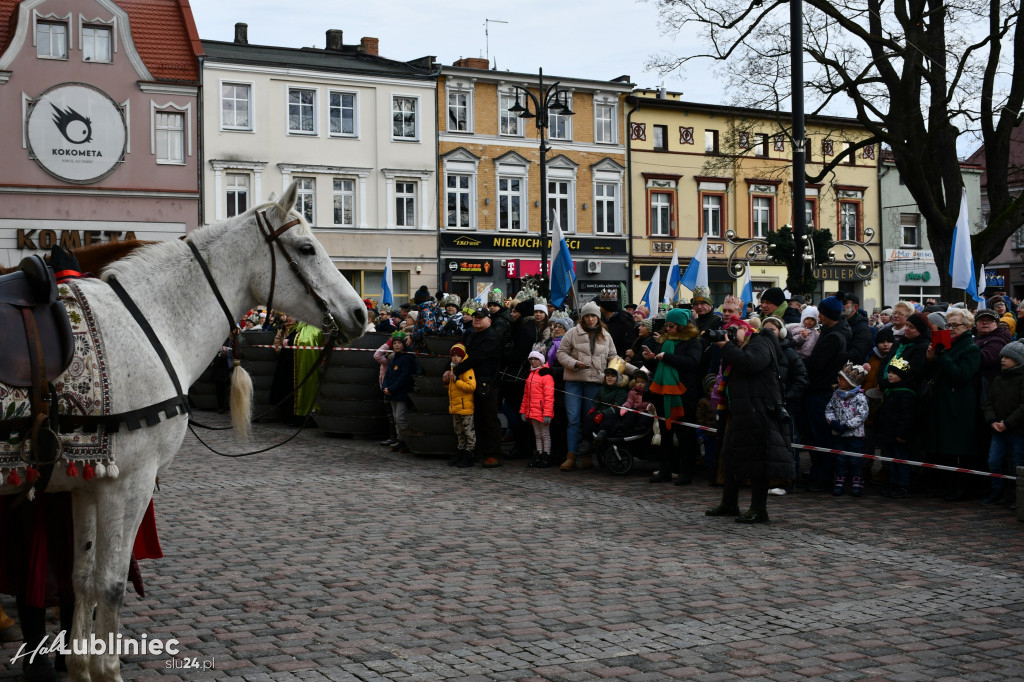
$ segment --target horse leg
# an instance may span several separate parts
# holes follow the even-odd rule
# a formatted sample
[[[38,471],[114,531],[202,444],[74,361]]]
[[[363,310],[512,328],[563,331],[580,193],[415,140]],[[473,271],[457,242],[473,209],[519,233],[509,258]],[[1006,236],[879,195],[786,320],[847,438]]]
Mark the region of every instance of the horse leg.
[[[116,641],[120,628],[120,613],[123,603],[133,541],[152,492],[153,477],[143,483],[144,476],[123,476],[97,493],[96,563],[93,578],[96,601],[96,612],[94,630],[97,639],[105,642]],[[89,662],[92,682],[121,682],[119,657],[114,652],[106,651],[103,655],[92,655]]]
[[[89,657],[87,645],[92,628],[92,616],[95,608],[96,598],[93,581],[96,559],[96,505],[94,496],[90,492],[79,490],[72,494],[74,529],[74,567],[72,577],[75,596],[75,602],[70,639],[67,643],[67,648],[74,651],[73,643],[78,640],[80,651],[83,641],[86,645],[85,653],[80,655],[72,654],[66,658],[69,673],[74,680],[88,682],[90,678],[89,669]]]

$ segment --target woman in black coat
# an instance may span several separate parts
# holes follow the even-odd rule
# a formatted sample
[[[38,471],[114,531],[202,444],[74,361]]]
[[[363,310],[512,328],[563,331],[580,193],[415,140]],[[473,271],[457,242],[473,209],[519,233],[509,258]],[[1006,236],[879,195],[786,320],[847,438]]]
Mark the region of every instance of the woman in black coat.
[[[682,386],[682,413],[687,420],[695,421],[696,405],[702,394],[699,372],[701,357],[700,332],[691,320],[691,310],[676,308],[667,313],[664,328],[653,337],[661,347],[657,350],[645,346],[642,350],[644,365],[652,374],[652,393],[656,393],[660,378],[659,365],[664,364],[673,370],[677,384]],[[649,478],[652,483],[670,481],[673,473],[679,473],[676,485],[686,485],[692,483],[698,449],[695,432],[692,428],[680,426],[670,427],[672,419],[665,408],[670,401],[658,394],[653,401],[660,418],[667,420],[660,447],[660,466],[657,474]],[[679,441],[679,449],[674,446],[675,435]]]
[[[782,351],[775,336],[770,330],[751,335],[742,327],[737,330],[736,341],[722,341],[715,343],[721,350],[728,409],[728,418],[721,447],[726,479],[721,504],[704,512],[709,516],[737,516],[736,521],[742,523],[767,523],[769,519],[766,508],[769,478],[795,479],[795,469],[789,442],[788,424],[779,422],[778,407],[783,400],[779,384],[777,364]],[[739,482],[749,478],[751,485],[751,508],[741,515],[738,504]]]

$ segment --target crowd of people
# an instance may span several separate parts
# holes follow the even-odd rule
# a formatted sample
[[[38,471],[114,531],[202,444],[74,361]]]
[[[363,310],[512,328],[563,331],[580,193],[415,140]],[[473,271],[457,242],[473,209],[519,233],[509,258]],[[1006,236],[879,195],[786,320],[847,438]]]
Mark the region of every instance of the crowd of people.
[[[868,313],[854,294],[839,292],[815,303],[776,287],[764,291],[755,309],[733,295],[716,302],[699,286],[690,302],[652,312],[639,305],[621,305],[615,295],[602,295],[569,314],[526,290],[509,300],[495,289],[482,307],[463,307],[457,297],[420,288],[411,304],[381,311],[368,301],[373,329],[391,336],[376,353],[381,366],[381,389],[390,406],[395,432],[381,444],[406,452],[408,397],[417,363],[402,358],[432,335],[453,337],[450,368],[444,373],[459,448],[449,463],[459,468],[500,466],[503,458],[528,458],[530,467],[558,466],[565,473],[600,467],[609,441],[646,433],[657,462],[650,482],[689,485],[700,475],[723,490],[722,503],[706,513],[750,523],[768,522],[767,497],[802,490],[860,497],[873,484],[887,497],[901,499],[913,494],[935,495],[952,502],[976,498],[986,505],[1015,504],[1003,480],[856,457],[860,454],[1009,474],[1024,461],[1024,343],[1015,340],[1017,320],[1024,308],[1000,293],[974,312],[962,304],[902,302]],[[741,514],[737,493],[749,481],[751,507]],[[503,452],[502,441],[513,443],[509,452]],[[806,450],[805,446],[842,451]]]

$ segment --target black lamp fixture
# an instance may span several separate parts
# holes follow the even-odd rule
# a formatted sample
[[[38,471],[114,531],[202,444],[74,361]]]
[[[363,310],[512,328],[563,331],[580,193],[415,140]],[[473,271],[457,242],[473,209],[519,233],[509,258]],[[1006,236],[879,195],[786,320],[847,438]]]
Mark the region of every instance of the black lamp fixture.
[[[546,142],[546,131],[549,125],[549,115],[571,116],[575,114],[569,105],[570,90],[560,89],[558,81],[545,87],[543,77],[543,70],[540,68],[537,89],[538,97],[525,88],[515,85],[516,102],[508,111],[523,119],[533,118],[539,135],[541,201],[541,236],[540,240],[541,273],[548,276],[548,226],[549,214],[547,198],[546,155],[550,148]],[[520,104],[520,93],[522,93],[526,106]],[[529,110],[532,102],[533,111]]]

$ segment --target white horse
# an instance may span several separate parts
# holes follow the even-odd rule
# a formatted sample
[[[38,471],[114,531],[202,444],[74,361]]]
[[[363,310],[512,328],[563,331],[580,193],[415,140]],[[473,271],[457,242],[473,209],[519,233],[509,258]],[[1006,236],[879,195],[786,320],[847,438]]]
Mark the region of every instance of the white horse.
[[[101,280],[78,280],[79,287],[91,306],[106,350],[112,413],[122,413],[174,397],[176,393],[168,373],[149,340],[107,282],[114,277],[137,304],[162,343],[185,392],[216,356],[228,332],[226,315],[186,241],[170,241],[147,246],[105,268]],[[179,416],[131,432],[125,427],[110,437],[120,473],[117,478],[69,478],[61,466],[55,467],[48,490],[72,492],[75,548],[73,583],[76,597],[71,640],[117,639],[132,545],[158,476],[168,467],[186,435],[187,417]],[[333,315],[343,343],[364,334],[367,311],[358,294],[338,271],[301,216],[291,210],[297,197],[294,183],[279,201],[261,206],[242,215],[195,231],[189,237],[208,265],[234,321],[257,303],[266,301],[271,287],[271,250],[279,247],[267,241],[257,225],[257,213],[264,215],[272,232],[292,221],[296,224],[276,237],[296,261],[294,267],[278,257],[273,297],[275,307],[316,326]],[[121,681],[118,656],[108,653],[101,655],[71,655],[66,663],[74,680]],[[233,386],[232,409],[235,426],[248,427],[250,404]],[[0,482],[0,494],[11,494],[17,490]],[[314,292],[332,312],[326,316],[314,296]]]

